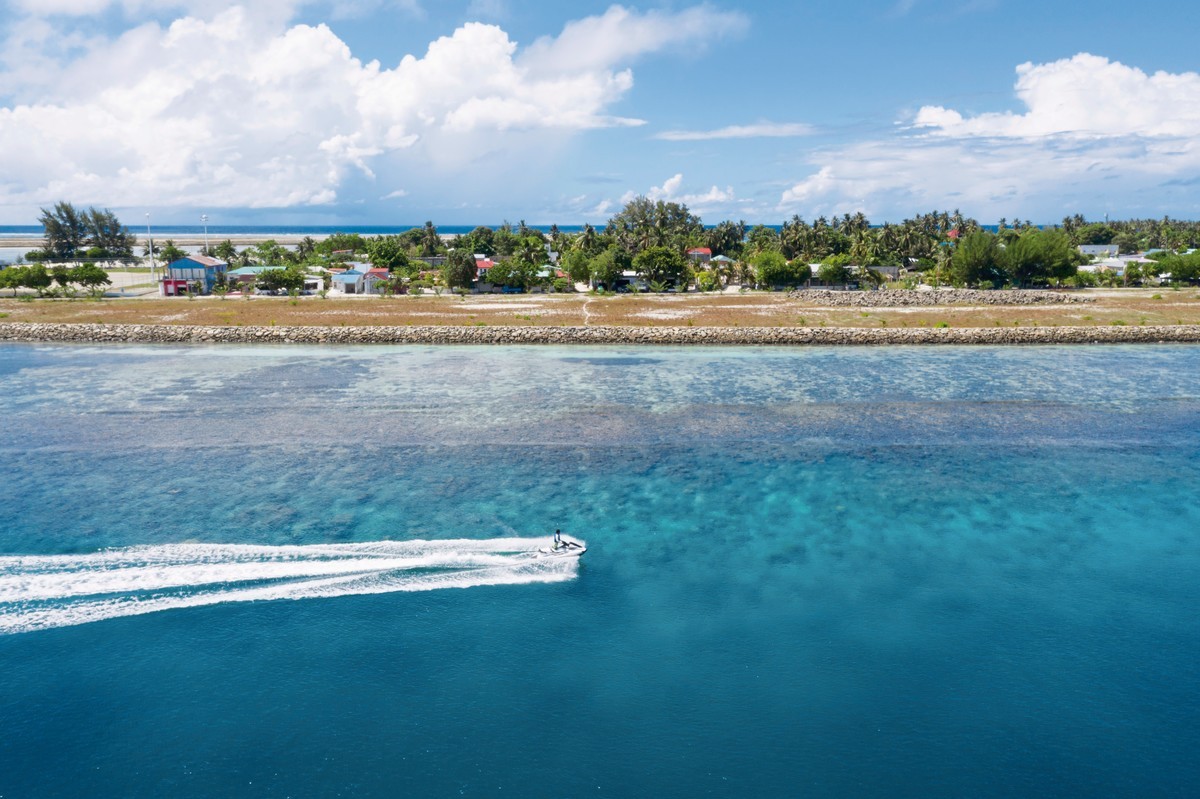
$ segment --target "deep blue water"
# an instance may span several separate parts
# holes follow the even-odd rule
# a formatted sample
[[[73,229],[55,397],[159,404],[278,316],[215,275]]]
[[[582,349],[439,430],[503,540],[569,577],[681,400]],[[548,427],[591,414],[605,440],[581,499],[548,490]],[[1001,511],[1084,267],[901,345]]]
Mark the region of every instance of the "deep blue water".
[[[1200,506],[1200,347],[774,349],[89,347],[0,345],[0,629],[0,796],[1152,796],[1192,796],[1200,779]],[[580,567],[530,571],[522,552],[559,526],[591,547]]]

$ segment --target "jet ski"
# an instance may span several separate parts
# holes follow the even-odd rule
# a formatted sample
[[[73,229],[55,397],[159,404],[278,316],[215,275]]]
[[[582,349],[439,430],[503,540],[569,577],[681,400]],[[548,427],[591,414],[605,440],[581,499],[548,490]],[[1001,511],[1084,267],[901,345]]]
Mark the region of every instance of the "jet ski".
[[[579,557],[587,551],[586,547],[583,543],[564,537],[562,537],[558,543],[552,545],[548,548],[542,548],[538,550],[537,558],[566,558]]]

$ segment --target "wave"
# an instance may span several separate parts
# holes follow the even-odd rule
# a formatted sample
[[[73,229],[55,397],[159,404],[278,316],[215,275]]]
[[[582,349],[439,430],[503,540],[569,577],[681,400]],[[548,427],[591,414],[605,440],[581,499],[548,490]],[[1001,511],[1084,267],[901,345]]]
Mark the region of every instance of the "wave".
[[[281,546],[222,544],[178,544],[122,548],[77,555],[0,556],[0,634],[20,633],[167,610],[233,602],[318,598],[351,595],[568,581],[578,574],[578,559],[536,558],[538,548],[549,544],[545,538],[499,538]]]

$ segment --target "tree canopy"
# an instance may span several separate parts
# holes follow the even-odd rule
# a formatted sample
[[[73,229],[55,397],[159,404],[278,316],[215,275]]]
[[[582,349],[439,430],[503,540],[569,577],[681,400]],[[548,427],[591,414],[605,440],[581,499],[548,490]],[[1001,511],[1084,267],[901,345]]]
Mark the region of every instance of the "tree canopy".
[[[699,217],[691,213],[686,205],[639,196],[628,202],[621,211],[608,221],[606,233],[614,238],[620,246],[635,255],[653,247],[664,247],[677,250],[681,255],[692,242],[700,240],[703,235],[703,226]]]
[[[78,257],[81,251],[87,248],[94,257],[129,258],[133,256],[133,250],[136,239],[119,221],[113,212],[107,209],[102,211],[92,207],[85,210],[78,209],[69,202],[60,201],[51,209],[42,208],[39,220],[44,230],[46,253],[55,259],[68,260]]]
[[[409,272],[411,265],[407,247],[401,236],[374,236],[366,241],[366,250],[371,263],[374,267],[387,269],[391,272]]]
[[[678,249],[666,246],[654,246],[638,252],[633,259],[633,267],[647,282],[654,283],[673,284],[685,281],[688,273],[688,264],[686,259]]]
[[[1005,275],[1005,253],[997,236],[989,232],[982,231],[972,233],[960,239],[951,258],[951,270],[954,281],[971,286],[977,286],[984,283],[998,285],[1003,282]]]
[[[1052,279],[1062,280],[1073,276],[1081,259],[1079,253],[1072,245],[1066,234],[1060,231],[1046,231],[1034,229],[1026,232],[1011,242],[1005,250],[1005,255],[1008,274],[1012,281],[1021,286],[1047,282]]]
[[[462,249],[456,249],[449,254],[443,269],[443,279],[446,285],[451,288],[469,288],[475,280],[477,271],[474,254]]]

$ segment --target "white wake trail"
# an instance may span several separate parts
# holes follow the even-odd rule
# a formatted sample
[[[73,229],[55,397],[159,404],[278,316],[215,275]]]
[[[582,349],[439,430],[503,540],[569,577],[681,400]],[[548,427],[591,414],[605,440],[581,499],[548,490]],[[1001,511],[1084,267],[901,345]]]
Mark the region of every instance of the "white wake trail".
[[[172,609],[233,602],[330,597],[350,595],[567,581],[578,575],[577,558],[537,558],[537,551],[550,543],[545,538],[500,538],[287,546],[180,544],[113,549],[84,555],[0,556],[0,634],[19,633]]]

